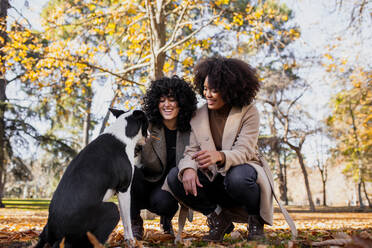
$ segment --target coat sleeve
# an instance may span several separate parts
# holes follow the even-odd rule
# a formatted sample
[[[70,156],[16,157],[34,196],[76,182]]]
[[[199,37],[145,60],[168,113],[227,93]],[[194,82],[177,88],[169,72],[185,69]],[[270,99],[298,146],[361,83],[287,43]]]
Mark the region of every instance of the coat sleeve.
[[[189,145],[185,147],[185,150],[183,156],[178,165],[179,172],[178,177],[181,182],[182,180],[182,176],[185,169],[191,168],[197,171],[198,167],[196,161],[192,159],[193,154],[194,154],[199,151],[200,151],[200,147],[195,135],[193,131],[191,131],[190,136]]]
[[[221,150],[225,156],[225,163],[220,167],[218,167],[218,172],[222,173],[226,173],[232,165],[233,166],[243,164],[253,160],[257,160],[256,156],[256,151],[259,133],[259,114],[257,108],[253,105],[246,113],[243,117],[240,131],[238,133],[234,143],[230,150]]]

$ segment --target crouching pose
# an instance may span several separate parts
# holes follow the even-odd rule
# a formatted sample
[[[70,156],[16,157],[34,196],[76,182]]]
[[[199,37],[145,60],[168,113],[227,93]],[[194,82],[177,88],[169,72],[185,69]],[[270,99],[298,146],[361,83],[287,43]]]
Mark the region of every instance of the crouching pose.
[[[248,225],[248,238],[262,237],[264,232],[264,223],[272,224],[273,207],[272,202],[272,192],[269,182],[272,178],[270,171],[261,165],[257,150],[257,144],[259,132],[259,116],[258,111],[254,104],[254,99],[259,89],[259,82],[254,69],[241,60],[217,57],[204,60],[197,64],[194,70],[194,82],[200,93],[206,100],[206,104],[197,110],[195,115],[190,122],[192,130],[190,137],[190,144],[186,147],[184,155],[177,168],[173,168],[169,173],[167,181],[170,189],[176,197],[185,205],[206,215],[210,230],[203,240],[210,241],[221,241],[226,233],[231,232],[234,227],[232,223],[233,219],[228,210],[237,207],[244,208]]]
[[[53,196],[49,209],[49,214],[47,223],[40,235],[40,240],[36,247],[42,247],[46,244],[55,247],[59,247],[59,243],[65,238],[65,247],[92,247],[86,235],[88,231],[95,235],[99,242],[104,243],[117,224],[120,218],[118,207],[113,202],[106,202],[114,193],[118,191],[118,199],[125,232],[124,237],[130,241],[134,242],[130,221],[130,191],[134,167],[134,152],[136,144],[143,143],[147,133],[148,123],[144,113],[138,110],[127,112],[110,109],[117,119],[108,129],[89,144],[74,158],[67,168]]]
[[[161,216],[160,223],[164,233],[173,235],[173,230],[171,221],[178,208],[178,202],[169,192],[162,190],[163,184],[170,170],[176,166],[182,157],[186,145],[188,145],[190,132],[190,120],[196,109],[196,98],[195,94],[187,82],[175,76],[170,78],[164,77],[152,82],[145,96],[144,101],[143,108],[149,120],[149,131],[151,135],[142,149],[141,156],[141,167],[135,170],[132,188],[132,200],[131,213],[133,234],[138,239],[142,239],[143,233],[143,221],[140,215],[140,209],[147,209]]]

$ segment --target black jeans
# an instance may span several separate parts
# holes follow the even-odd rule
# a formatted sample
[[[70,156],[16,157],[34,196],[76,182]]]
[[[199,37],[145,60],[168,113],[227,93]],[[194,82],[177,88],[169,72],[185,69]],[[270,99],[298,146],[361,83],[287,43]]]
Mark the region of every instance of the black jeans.
[[[144,176],[141,170],[137,168],[135,168],[133,180],[131,188],[131,217],[132,219],[139,215],[141,209],[147,209],[152,212],[158,215],[163,216],[170,218],[173,218],[178,209],[178,201],[168,192],[161,189],[163,184],[164,180],[157,182],[149,182],[144,179]]]
[[[260,188],[256,182],[257,178],[257,172],[250,164],[243,164],[231,167],[225,176],[218,174],[214,181],[210,182],[208,178],[199,170],[198,171],[199,180],[203,187],[197,187],[197,196],[190,194],[186,195],[182,182],[178,178],[178,168],[173,168],[168,175],[168,185],[176,197],[177,198],[186,205],[206,215],[211,213],[216,209],[217,204],[224,208],[244,206],[249,215],[259,214],[260,192]]]

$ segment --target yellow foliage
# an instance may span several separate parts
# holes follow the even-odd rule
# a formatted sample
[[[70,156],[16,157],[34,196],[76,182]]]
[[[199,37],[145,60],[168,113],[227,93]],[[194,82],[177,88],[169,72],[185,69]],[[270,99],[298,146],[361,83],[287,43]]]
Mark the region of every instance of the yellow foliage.
[[[22,80],[26,82],[32,82],[41,87],[52,86],[58,92],[65,95],[74,94],[87,94],[86,86],[90,88],[97,74],[93,73],[103,68],[103,72],[112,71],[104,62],[103,57],[107,58],[110,52],[115,50],[123,63],[123,67],[130,66],[140,63],[149,62],[151,57],[150,36],[156,34],[150,28],[148,16],[146,10],[145,1],[120,1],[116,0],[104,1],[91,0],[87,1],[61,1],[49,10],[43,21],[45,33],[39,34],[41,39],[37,40],[37,35],[29,30],[22,32],[9,32],[9,36],[12,41],[7,45],[6,66],[12,67],[19,62],[28,70]],[[217,18],[210,24],[215,26],[223,32],[231,31],[241,41],[248,44],[240,46],[236,50],[239,54],[246,52],[246,45],[251,50],[259,48],[265,41],[276,42],[270,35],[266,40],[267,29],[274,29],[275,18],[279,16],[280,22],[287,22],[288,16],[271,4],[260,3],[254,5],[248,4],[243,11],[231,11],[232,19],[224,17]],[[167,60],[170,55],[174,61],[182,61],[182,73],[187,76],[191,75],[191,69],[195,62],[193,58],[198,52],[207,53],[217,41],[203,35],[203,39],[196,35],[167,52],[163,69],[165,73],[175,70],[173,60]],[[209,15],[218,15],[223,6],[229,4],[230,0],[218,0],[212,3],[200,0],[189,0],[184,18],[181,23],[181,27],[176,35],[174,42],[180,41],[188,34],[198,29],[201,23],[199,17],[194,14],[209,4]],[[164,9],[165,41],[169,40],[180,12],[186,1],[180,4],[174,1],[167,1],[169,5]],[[130,78],[134,78],[142,84],[148,81],[149,67],[145,67],[130,72]],[[277,33],[293,39],[299,36],[298,30],[293,29],[286,33]],[[38,56],[34,59],[27,56],[32,52],[37,52]],[[85,42],[86,37],[93,37],[94,43]],[[128,85],[127,81],[119,79],[124,85]],[[80,81],[81,75],[88,78]],[[41,43],[43,39],[47,40],[47,44]],[[143,93],[146,88],[142,87]]]
[[[238,26],[243,25],[243,16],[240,14],[235,14],[233,18],[233,23],[237,24]]]
[[[334,59],[329,53],[325,53],[327,54],[324,54],[324,58],[325,57],[330,60],[333,61],[334,61]]]
[[[192,66],[194,62],[192,58],[191,57],[187,57],[186,59],[182,61],[182,64],[186,67]]]
[[[215,3],[217,6],[226,5],[229,3],[229,0],[216,0]]]
[[[89,4],[89,10],[91,11],[95,10],[97,6],[94,4]]]
[[[170,63],[167,61],[166,61],[163,68],[163,71],[166,73],[172,70],[173,70],[174,66]]]

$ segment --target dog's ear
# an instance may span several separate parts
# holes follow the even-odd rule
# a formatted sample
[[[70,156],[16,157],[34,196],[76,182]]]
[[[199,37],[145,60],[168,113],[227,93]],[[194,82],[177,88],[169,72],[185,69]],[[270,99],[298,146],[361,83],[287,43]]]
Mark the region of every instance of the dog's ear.
[[[141,132],[142,130],[142,135],[145,137],[147,137],[148,121],[146,116],[144,112],[140,110],[135,110],[133,113],[133,117],[138,120],[140,121],[142,129]]]
[[[126,112],[122,110],[112,109],[114,108],[109,108],[110,112],[117,118],[121,115],[125,113],[126,113]]]
[[[140,120],[144,118],[146,118],[144,112],[140,110],[134,110],[133,113],[133,117]]]

